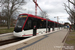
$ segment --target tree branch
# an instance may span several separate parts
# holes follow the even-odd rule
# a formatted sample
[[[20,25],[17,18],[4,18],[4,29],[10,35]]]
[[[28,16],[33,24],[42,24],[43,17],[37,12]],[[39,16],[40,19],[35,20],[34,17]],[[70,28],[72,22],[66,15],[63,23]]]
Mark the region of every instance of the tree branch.
[[[75,6],[75,3],[71,2],[73,1],[67,0],[71,3]]]

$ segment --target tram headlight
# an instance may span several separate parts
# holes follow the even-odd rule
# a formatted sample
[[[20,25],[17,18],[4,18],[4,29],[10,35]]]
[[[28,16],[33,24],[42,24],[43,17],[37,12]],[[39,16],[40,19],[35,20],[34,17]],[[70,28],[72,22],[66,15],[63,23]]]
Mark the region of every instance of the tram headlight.
[[[15,31],[12,32],[15,33]]]

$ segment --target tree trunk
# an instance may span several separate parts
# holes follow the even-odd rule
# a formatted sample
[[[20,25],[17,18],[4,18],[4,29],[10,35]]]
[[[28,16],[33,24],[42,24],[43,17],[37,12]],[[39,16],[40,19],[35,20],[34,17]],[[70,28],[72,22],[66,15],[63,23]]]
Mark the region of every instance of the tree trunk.
[[[75,29],[75,22],[74,24],[74,31]]]
[[[8,18],[8,22],[7,20],[8,24],[8,26],[7,26],[9,30],[10,28],[10,22]]]
[[[8,24],[8,29],[10,29],[10,16],[8,16],[8,22],[7,20]]]
[[[75,29],[75,16],[74,18],[74,31]]]

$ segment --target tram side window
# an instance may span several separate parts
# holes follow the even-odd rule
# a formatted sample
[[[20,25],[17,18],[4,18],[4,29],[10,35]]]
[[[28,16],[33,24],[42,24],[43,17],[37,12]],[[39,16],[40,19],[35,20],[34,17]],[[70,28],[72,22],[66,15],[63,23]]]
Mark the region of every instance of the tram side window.
[[[42,28],[42,23],[40,18],[38,21],[38,28]]]
[[[46,28],[46,22],[45,20],[43,26],[44,24],[44,28]]]
[[[44,26],[44,22],[40,22],[40,27],[43,28]]]
[[[38,28],[38,24],[36,23],[38,23],[38,19],[37,18],[33,18],[33,23],[32,21],[33,24],[33,28],[35,25],[37,29]]]
[[[27,30],[32,29],[32,21],[29,17],[24,28],[24,30]]]
[[[48,22],[48,26],[50,26],[50,22]]]
[[[46,21],[41,19],[40,19],[38,23],[39,23],[39,28],[45,28],[46,26]]]
[[[28,21],[27,25],[30,30],[31,27],[31,20],[28,20]]]
[[[35,24],[38,29],[42,28],[46,28],[46,21],[41,19],[33,18],[35,20],[31,20],[33,21],[33,27]]]

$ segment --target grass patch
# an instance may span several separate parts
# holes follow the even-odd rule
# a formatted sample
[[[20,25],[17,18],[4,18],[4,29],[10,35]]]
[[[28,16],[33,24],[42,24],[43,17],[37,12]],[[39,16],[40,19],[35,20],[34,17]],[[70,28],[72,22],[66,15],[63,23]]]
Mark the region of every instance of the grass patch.
[[[75,45],[75,31],[73,31],[69,33],[67,38],[65,42],[67,44],[71,45]]]
[[[13,27],[9,29],[6,28],[0,29],[0,34],[4,33],[8,33],[13,32],[14,28]]]

